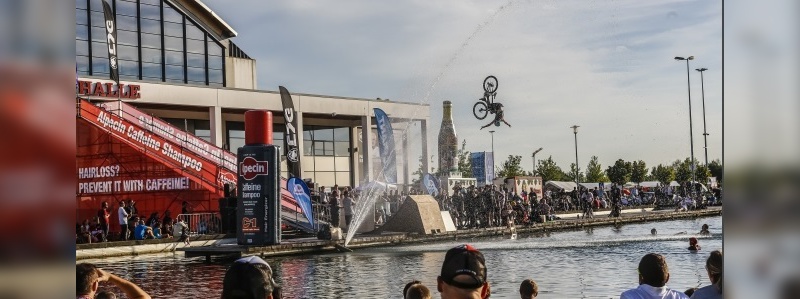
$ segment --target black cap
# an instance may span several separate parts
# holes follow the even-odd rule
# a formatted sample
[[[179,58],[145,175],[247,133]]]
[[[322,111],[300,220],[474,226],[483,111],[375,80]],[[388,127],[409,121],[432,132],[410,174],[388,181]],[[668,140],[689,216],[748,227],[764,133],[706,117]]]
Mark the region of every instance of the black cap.
[[[448,250],[445,256],[440,275],[443,281],[448,284],[459,288],[468,289],[474,289],[482,286],[486,281],[487,275],[487,271],[483,254],[474,247],[468,244],[463,244]],[[461,279],[455,280],[459,276],[465,276],[469,277],[471,281],[466,281]]]

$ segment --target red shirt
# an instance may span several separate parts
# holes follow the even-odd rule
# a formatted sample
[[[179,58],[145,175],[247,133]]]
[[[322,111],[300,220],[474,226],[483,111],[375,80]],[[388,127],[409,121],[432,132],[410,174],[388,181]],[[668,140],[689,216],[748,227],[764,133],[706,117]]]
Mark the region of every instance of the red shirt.
[[[97,214],[100,219],[100,222],[104,224],[109,224],[110,214],[107,208],[101,208],[98,212],[98,214]]]

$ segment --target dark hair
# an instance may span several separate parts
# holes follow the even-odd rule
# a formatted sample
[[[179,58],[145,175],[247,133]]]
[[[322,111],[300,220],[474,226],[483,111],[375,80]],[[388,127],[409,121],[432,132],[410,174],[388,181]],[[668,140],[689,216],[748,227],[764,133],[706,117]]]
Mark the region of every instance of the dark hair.
[[[709,274],[709,278],[714,286],[715,285],[717,289],[719,294],[722,294],[723,284],[723,255],[720,250],[716,250],[711,252],[709,257],[706,263],[706,268]]]
[[[417,280],[414,280],[406,284],[403,290],[403,297],[405,298],[406,293],[410,287],[416,284],[421,284],[421,281]]]
[[[95,299],[116,299],[117,297],[115,293],[108,291],[103,291],[99,292],[95,295]]]
[[[663,287],[667,283],[669,276],[669,270],[665,258],[661,254],[649,253],[642,258],[638,266],[639,274],[641,278],[640,282],[655,287]]]
[[[404,299],[424,299],[431,298],[431,292],[426,286],[421,283],[417,283],[412,285],[411,285],[405,294]]]
[[[237,260],[227,271],[223,280],[223,287],[221,299],[260,299],[267,298],[273,291],[272,271],[268,264],[264,263],[258,263],[240,262]]]
[[[691,288],[690,288],[685,291],[684,292],[685,295],[689,297],[691,297],[695,292],[698,288],[693,288],[695,287]]]
[[[76,295],[83,295],[90,294],[92,290],[92,286],[96,281],[99,277],[99,273],[96,266],[92,264],[88,263],[81,263],[76,265]]]
[[[534,280],[530,279],[525,279],[521,284],[519,290],[519,292],[522,298],[534,298],[539,295],[538,294],[538,286]]]

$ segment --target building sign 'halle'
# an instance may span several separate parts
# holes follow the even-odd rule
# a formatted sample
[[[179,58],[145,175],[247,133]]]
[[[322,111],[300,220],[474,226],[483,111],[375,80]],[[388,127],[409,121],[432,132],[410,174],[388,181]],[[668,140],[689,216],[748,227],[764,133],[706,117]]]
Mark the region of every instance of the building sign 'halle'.
[[[86,81],[78,80],[78,94],[86,96],[107,97],[117,98],[118,97],[125,99],[137,99],[141,98],[140,85],[133,85],[135,84],[128,85],[120,83],[118,88],[116,88],[114,83],[109,83]],[[122,94],[118,95],[118,90],[122,90]]]

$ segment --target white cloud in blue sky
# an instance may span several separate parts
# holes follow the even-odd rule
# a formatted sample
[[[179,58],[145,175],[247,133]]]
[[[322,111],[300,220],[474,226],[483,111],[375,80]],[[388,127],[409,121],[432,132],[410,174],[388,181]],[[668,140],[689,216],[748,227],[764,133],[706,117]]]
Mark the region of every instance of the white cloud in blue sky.
[[[700,80],[695,68],[706,67],[705,88],[709,159],[721,158],[722,149],[722,7],[720,1],[455,1],[239,1],[205,0],[207,4],[240,33],[233,41],[258,61],[259,88],[271,90],[282,84],[294,92],[430,103],[429,152],[434,154],[443,100],[455,102],[455,121],[460,139],[467,139],[467,150],[481,151],[490,149],[488,129],[478,130],[484,123],[472,117],[471,106],[482,95],[481,82],[489,74],[499,77],[498,100],[505,104],[507,120],[514,126],[496,128],[495,145],[497,156],[522,155],[525,169],[530,167],[530,152],[539,147],[545,148],[536,158],[551,156],[565,169],[575,160],[571,125],[578,124],[580,165],[584,168],[591,155],[597,155],[605,167],[618,158],[644,160],[650,166],[689,156],[687,85],[685,63],[672,60],[674,56],[696,56],[691,63],[695,156],[703,162],[703,125]]]

